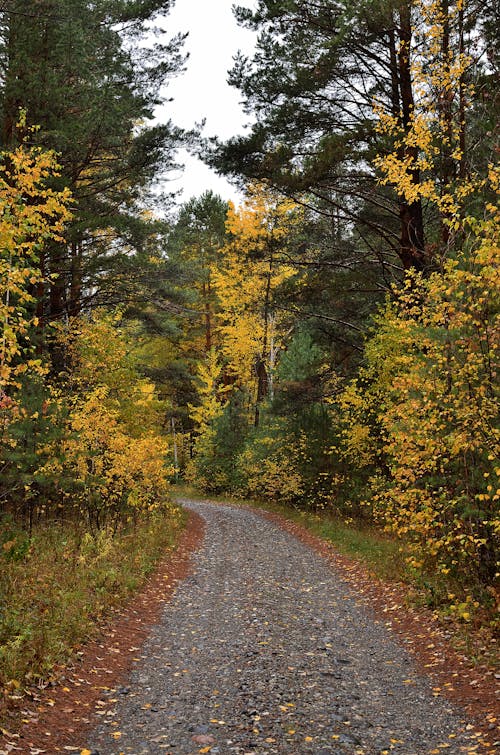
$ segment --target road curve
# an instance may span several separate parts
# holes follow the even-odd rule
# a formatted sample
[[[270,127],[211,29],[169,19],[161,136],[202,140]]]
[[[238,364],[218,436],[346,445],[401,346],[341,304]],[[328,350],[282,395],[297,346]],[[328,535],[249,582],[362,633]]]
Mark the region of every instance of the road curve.
[[[183,500],[182,504],[203,516],[207,527],[204,545],[194,557],[194,572],[181,583],[137,658],[128,684],[111,693],[115,702],[86,745],[95,755],[151,755],[208,753],[215,755],[278,753],[324,755],[426,755],[436,751],[456,755],[473,751],[475,740],[472,728],[446,700],[434,697],[428,680],[419,676],[404,648],[397,644],[384,625],[369,616],[347,584],[320,556],[273,523],[250,511],[221,505]]]

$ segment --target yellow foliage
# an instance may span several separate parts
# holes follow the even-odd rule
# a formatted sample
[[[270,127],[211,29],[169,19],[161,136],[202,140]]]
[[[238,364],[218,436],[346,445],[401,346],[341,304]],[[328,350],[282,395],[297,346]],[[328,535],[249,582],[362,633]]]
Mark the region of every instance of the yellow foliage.
[[[291,230],[301,219],[301,209],[291,201],[276,197],[260,185],[250,187],[247,199],[241,207],[236,208],[230,203],[227,222],[229,241],[221,251],[221,259],[212,270],[212,283],[218,299],[217,330],[220,341],[220,349],[229,373],[252,392],[256,380],[255,365],[259,360],[265,361],[268,371],[273,369],[274,352],[280,348],[283,336],[280,327],[280,319],[273,305],[274,293],[278,286],[295,274],[295,270],[286,260],[287,238]]]
[[[469,175],[466,180],[460,167],[464,158],[462,136],[464,126],[463,111],[473,92],[472,87],[465,84],[464,75],[473,63],[472,58],[449,43],[451,33],[458,21],[459,4],[447,7],[445,18],[442,0],[412,0],[413,13],[419,24],[421,43],[410,51],[414,101],[414,106],[408,123],[403,123],[401,117],[387,111],[382,103],[376,102],[374,106],[378,119],[378,131],[391,137],[393,142],[393,151],[375,159],[374,164],[381,172],[381,183],[393,185],[398,193],[409,205],[421,199],[429,201],[437,207],[451,234],[461,228],[461,216],[465,199],[482,185],[483,181],[477,175]],[[445,181],[440,169],[444,160],[447,164]],[[462,175],[459,187],[455,177]]]
[[[292,202],[277,197],[260,184],[249,188],[248,196],[242,207],[236,208],[230,203],[226,224],[228,239],[211,264],[208,277],[213,295],[213,341],[215,345],[197,367],[198,406],[189,405],[190,416],[195,423],[198,433],[196,448],[197,456],[189,466],[188,477],[203,487],[205,478],[204,468],[214,451],[214,424],[223,414],[231,395],[238,391],[250,398],[244,407],[248,418],[270,389],[277,354],[283,343],[282,319],[273,305],[276,288],[296,273],[286,260],[287,240],[291,230],[300,221],[301,209]],[[211,489],[224,488],[227,475],[213,468],[206,483]],[[264,390],[262,378],[263,371],[266,377]]]
[[[3,152],[0,156],[0,317],[2,334],[0,344],[0,396],[11,383],[15,383],[16,375],[27,369],[40,373],[40,362],[28,358],[20,365],[13,368],[13,360],[20,356],[29,340],[29,329],[38,324],[35,316],[28,311],[28,306],[34,302],[33,287],[42,282],[43,276],[39,267],[39,253],[45,241],[62,241],[64,226],[70,217],[69,208],[71,197],[67,190],[57,191],[46,187],[49,179],[57,174],[58,165],[52,152],[22,145],[11,152]]]
[[[189,404],[190,416],[196,424],[200,433],[205,432],[213,421],[222,414],[226,401],[226,395],[231,388],[222,385],[223,368],[219,362],[215,349],[212,349],[208,355],[206,361],[198,364],[198,376],[197,386],[200,399],[200,404],[195,406]]]
[[[138,373],[124,327],[116,314],[99,313],[91,320],[79,318],[60,336],[72,365],[70,407],[67,436],[62,447],[63,467],[73,478],[77,490],[71,490],[71,500],[77,501],[91,523],[98,528],[117,521],[129,512],[150,512],[161,506],[168,506],[169,480],[173,473],[171,450],[161,432],[162,404],[158,399],[154,385]]]
[[[435,566],[443,573],[489,582],[498,568],[500,522],[498,464],[500,448],[500,428],[498,422],[498,379],[500,340],[500,213],[498,209],[485,221],[469,220],[475,235],[474,250],[456,261],[448,261],[443,274],[434,273],[427,280],[415,275],[377,321],[377,331],[366,347],[367,366],[359,379],[347,388],[341,401],[345,414],[345,447],[350,460],[362,466],[379,464],[384,473],[371,477],[372,497],[368,504],[378,518],[410,544],[409,562],[416,568]]]
[[[135,344],[133,345],[133,334],[129,335],[119,312],[111,313],[102,311],[94,313],[92,319],[82,317],[73,319],[68,326],[59,328],[59,341],[66,351],[66,358],[70,368],[68,378],[72,391],[77,395],[85,395],[89,390],[102,386],[106,386],[106,394],[101,398],[108,408],[119,407],[120,419],[131,437],[139,436],[158,427],[164,407],[158,399],[155,386],[151,381],[139,375],[136,364]]]
[[[270,454],[262,458],[256,449],[250,447],[244,450],[238,459],[238,468],[246,483],[242,494],[285,504],[296,502],[304,494],[303,482],[296,463],[296,449],[288,446],[284,448],[270,448]]]

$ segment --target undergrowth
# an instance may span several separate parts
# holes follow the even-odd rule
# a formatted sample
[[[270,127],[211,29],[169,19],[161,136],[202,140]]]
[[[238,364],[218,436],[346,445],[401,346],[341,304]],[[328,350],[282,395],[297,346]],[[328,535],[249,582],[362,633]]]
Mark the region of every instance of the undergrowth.
[[[131,595],[144,581],[167,550],[173,548],[184,521],[184,516],[156,513],[134,525],[130,524],[115,534],[102,531],[93,536],[74,523],[50,522],[34,527],[31,538],[10,519],[0,520],[0,688],[6,697],[20,694],[25,686],[44,683],[51,678],[54,667],[67,661],[81,643],[93,635],[101,622],[115,610],[124,605]]]

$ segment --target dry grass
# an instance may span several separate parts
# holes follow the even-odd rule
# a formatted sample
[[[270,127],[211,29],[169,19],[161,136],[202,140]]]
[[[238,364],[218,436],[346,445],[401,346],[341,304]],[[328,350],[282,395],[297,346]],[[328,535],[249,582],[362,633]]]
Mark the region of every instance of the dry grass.
[[[182,517],[169,514],[154,516],[134,526],[130,525],[114,535],[102,531],[94,538],[74,523],[50,522],[35,527],[31,538],[7,519],[0,522],[0,687],[7,695],[26,685],[43,682],[50,678],[55,665],[66,662],[79,644],[91,635],[95,628],[106,616],[125,603],[132,593],[144,582],[166,550],[173,547],[183,524]]]

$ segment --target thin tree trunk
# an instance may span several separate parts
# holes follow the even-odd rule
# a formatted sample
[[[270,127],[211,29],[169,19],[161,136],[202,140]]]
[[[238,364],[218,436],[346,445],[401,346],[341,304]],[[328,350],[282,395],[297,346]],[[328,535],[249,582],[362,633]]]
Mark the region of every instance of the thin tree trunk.
[[[451,153],[453,149],[453,116],[452,112],[453,98],[453,91],[448,85],[450,77],[450,40],[449,7],[448,0],[441,0],[441,10],[443,19],[442,60],[444,83],[439,94],[438,102],[441,118],[444,124],[444,137],[441,141],[442,157],[442,164],[440,190],[442,194],[447,193],[454,178],[454,163]],[[441,239],[445,249],[450,239],[450,230],[447,221],[449,215],[443,214],[441,218]]]
[[[202,295],[204,303],[205,340],[205,349],[207,354],[210,353],[212,346],[212,318],[210,302],[211,289],[210,285],[210,281],[202,284]]]
[[[257,393],[255,415],[255,427],[258,427],[260,419],[260,405],[267,396],[269,391],[269,381],[266,363],[268,346],[271,286],[271,280],[273,261],[273,257],[271,253],[267,275],[266,288],[264,304],[264,329],[261,354],[260,354],[256,365],[257,385]]]
[[[81,244],[77,241],[73,241],[70,248],[71,258],[70,283],[69,291],[68,314],[73,317],[79,315],[81,311],[82,283],[82,251]]]
[[[466,178],[467,172],[467,164],[465,156],[466,150],[466,97],[465,72],[462,68],[460,75],[459,86],[459,145],[461,156],[459,166],[459,175],[462,180]],[[459,14],[458,18],[459,26],[459,52],[462,66],[465,53],[464,26],[464,10],[463,5],[459,9]]]

